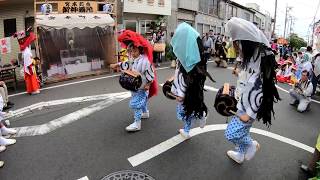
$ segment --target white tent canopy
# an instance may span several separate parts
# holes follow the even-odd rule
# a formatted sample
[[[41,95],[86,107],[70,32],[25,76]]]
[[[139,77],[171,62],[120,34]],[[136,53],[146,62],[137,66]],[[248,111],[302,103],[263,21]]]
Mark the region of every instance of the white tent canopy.
[[[60,29],[64,28],[71,29],[76,28],[83,29],[87,27],[92,28],[99,27],[114,26],[114,19],[108,14],[51,14],[47,15],[38,15],[36,16],[36,20],[37,26],[40,26],[46,29],[52,28],[56,29]]]

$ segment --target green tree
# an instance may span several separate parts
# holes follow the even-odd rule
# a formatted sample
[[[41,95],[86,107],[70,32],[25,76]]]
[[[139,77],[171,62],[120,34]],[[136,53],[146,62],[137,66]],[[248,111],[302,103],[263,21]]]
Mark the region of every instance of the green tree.
[[[304,39],[300,37],[296,34],[292,33],[294,34],[291,34],[289,38],[289,42],[290,46],[294,48],[295,49],[300,49],[301,47],[305,47],[307,46],[307,42],[305,41],[304,40]]]

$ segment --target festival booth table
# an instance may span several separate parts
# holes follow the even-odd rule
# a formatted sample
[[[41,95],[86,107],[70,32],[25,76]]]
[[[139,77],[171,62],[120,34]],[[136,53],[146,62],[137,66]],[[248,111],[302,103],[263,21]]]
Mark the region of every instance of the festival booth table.
[[[101,69],[111,63],[116,63],[115,54],[115,46],[114,19],[108,14],[50,14],[48,15],[37,15],[36,22],[38,29],[38,41],[40,46],[40,50],[43,72],[49,77],[56,75],[67,75]]]

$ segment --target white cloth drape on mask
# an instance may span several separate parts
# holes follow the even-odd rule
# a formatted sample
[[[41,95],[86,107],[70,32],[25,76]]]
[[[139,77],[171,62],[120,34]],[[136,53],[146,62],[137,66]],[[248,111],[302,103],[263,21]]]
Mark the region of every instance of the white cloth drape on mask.
[[[24,63],[24,72],[28,74],[32,74],[31,73],[28,68],[32,63],[32,53],[30,48],[28,47],[21,53],[23,53]]]
[[[233,41],[242,40],[247,40],[264,44],[265,45],[270,48],[270,44],[266,37],[261,30],[258,29],[257,26],[250,22],[240,18],[233,17],[227,22],[226,27],[226,35],[232,38]]]

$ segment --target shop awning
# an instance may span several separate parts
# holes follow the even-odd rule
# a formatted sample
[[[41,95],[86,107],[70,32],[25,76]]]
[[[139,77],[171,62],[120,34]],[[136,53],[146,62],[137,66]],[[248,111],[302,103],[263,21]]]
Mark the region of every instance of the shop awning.
[[[101,27],[103,28],[107,26],[114,26],[114,19],[108,14],[51,14],[49,15],[37,15],[36,17],[36,21],[37,25],[46,29],[54,28],[55,29],[60,29],[65,28],[70,29],[77,28],[82,29],[88,27],[90,28]]]

